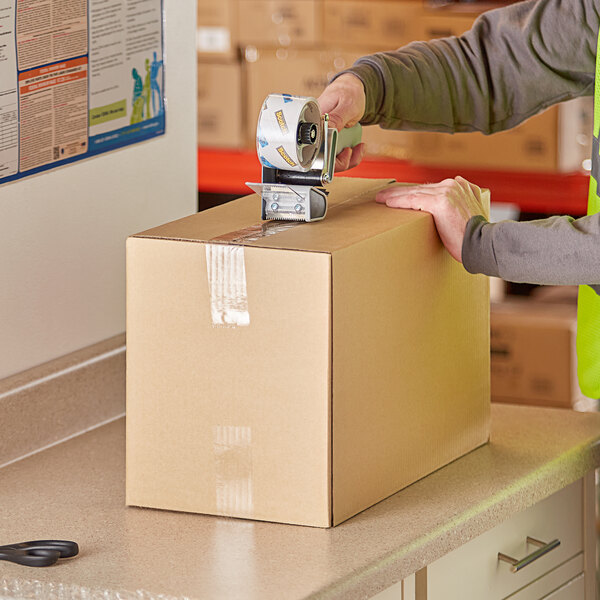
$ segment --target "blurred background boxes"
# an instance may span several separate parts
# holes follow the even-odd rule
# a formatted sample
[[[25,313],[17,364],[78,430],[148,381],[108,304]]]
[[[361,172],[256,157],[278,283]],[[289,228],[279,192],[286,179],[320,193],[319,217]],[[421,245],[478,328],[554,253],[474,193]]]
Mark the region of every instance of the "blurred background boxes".
[[[197,0],[197,51],[200,60],[230,60],[236,56],[238,51],[237,28],[237,0]]]
[[[389,49],[395,49],[419,38],[421,19],[424,11],[423,4],[418,0],[371,0],[367,1],[355,0],[324,0],[324,42],[328,45],[341,48],[361,49],[365,53]]]
[[[505,169],[529,171],[568,172],[580,170],[591,154],[591,132],[593,128],[593,104],[587,96],[556,105],[532,117],[513,129],[486,136],[479,132],[450,134],[444,133],[420,132],[414,135],[410,151],[411,159],[420,164],[443,166],[454,166],[467,165],[474,168],[491,169]]]
[[[491,387],[492,401],[591,411],[597,410],[599,401],[582,396],[577,379],[576,335],[577,286],[541,286],[534,291],[531,297],[509,297],[504,301],[491,304]]]
[[[198,62],[198,138],[199,144],[205,144],[217,148],[240,148],[244,146],[243,128],[242,93],[242,71],[240,62],[216,63]]]
[[[238,0],[239,28],[239,41],[242,46],[251,45],[263,46],[276,45],[284,47],[291,46],[313,47],[320,44],[322,39],[322,0]]]
[[[576,306],[560,304],[544,304],[528,299],[514,299],[492,306],[491,315],[491,385],[493,401],[571,408],[579,398],[576,376],[575,342],[576,324]]]
[[[359,55],[355,53],[323,49],[315,50],[288,48],[264,48],[248,47],[245,52],[244,61],[244,69],[247,95],[245,104],[247,129],[246,136],[248,148],[254,148],[256,136],[256,125],[262,103],[269,93],[288,93],[305,96],[318,96],[334,74],[351,65]]]
[[[288,93],[317,97],[336,73],[352,65],[356,59],[368,53],[395,49],[412,41],[463,34],[483,11],[502,5],[479,2],[452,3],[441,7],[432,7],[418,0],[203,0],[198,0],[198,51],[199,63],[198,126],[199,146],[253,150],[255,146],[255,129],[260,107],[269,93]],[[408,161],[425,166],[547,172],[579,172],[589,157],[593,116],[592,98],[583,98],[556,106],[527,120],[515,129],[487,136],[480,133],[448,134],[444,133],[391,131],[374,126],[364,128],[363,135],[368,155]]]

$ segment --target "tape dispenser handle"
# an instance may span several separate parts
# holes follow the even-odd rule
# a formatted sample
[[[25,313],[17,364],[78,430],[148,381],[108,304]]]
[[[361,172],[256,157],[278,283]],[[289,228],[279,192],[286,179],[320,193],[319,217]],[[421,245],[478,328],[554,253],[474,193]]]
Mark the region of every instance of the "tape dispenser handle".
[[[348,147],[353,148],[361,142],[362,136],[362,127],[359,123],[349,128],[344,128],[340,131],[338,131],[337,138],[337,143],[335,153],[337,155],[343,150]]]

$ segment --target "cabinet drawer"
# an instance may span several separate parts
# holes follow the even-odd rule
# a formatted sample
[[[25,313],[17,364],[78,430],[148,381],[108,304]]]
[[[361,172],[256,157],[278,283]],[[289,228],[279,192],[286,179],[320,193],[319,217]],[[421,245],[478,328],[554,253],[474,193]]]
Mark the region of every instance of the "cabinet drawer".
[[[580,600],[584,598],[584,575],[582,574],[575,578],[551,594],[545,597],[543,600]]]
[[[566,585],[565,582],[571,582],[580,577],[581,577],[583,582],[584,559],[583,554],[581,553],[564,563],[549,573],[531,583],[528,586],[509,596],[506,600],[538,600],[541,598],[545,599]],[[582,593],[576,600],[583,600],[584,594]]]
[[[501,600],[514,593],[583,551],[583,484],[580,480],[515,516],[457,549],[428,566],[427,575],[428,600],[461,600],[472,599]],[[528,536],[546,542],[559,539],[560,545],[514,574],[509,565],[498,560],[498,552],[520,559],[535,551],[536,547],[525,543]]]

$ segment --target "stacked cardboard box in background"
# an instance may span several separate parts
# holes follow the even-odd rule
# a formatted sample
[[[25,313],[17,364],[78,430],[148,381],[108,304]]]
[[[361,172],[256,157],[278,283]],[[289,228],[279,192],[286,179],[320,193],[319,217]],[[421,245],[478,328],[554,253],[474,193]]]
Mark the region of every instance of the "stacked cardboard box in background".
[[[261,105],[268,93],[288,93],[318,97],[333,75],[351,65],[361,56],[379,51],[395,49],[412,41],[459,35],[470,28],[478,15],[497,4],[465,3],[432,9],[419,0],[371,0],[367,3],[356,0],[198,0],[199,114],[198,139],[200,146],[254,149],[256,123]],[[529,119],[514,130],[488,136],[478,133],[457,134],[390,131],[374,126],[364,128],[363,135],[369,154],[411,161],[426,165],[493,169],[567,172],[579,170],[590,152],[592,108],[591,98],[586,98],[554,107]]]
[[[590,411],[597,411],[598,401],[585,397],[580,391],[577,378],[576,334],[577,286],[543,286],[535,289],[531,297],[513,297],[501,302],[493,302],[491,306],[491,393],[493,402],[524,404]]]
[[[244,91],[242,83],[242,69],[239,57],[237,1],[232,0],[197,0],[198,16],[197,41],[198,69],[198,145],[220,148],[242,148],[244,123],[243,124],[242,102]]]

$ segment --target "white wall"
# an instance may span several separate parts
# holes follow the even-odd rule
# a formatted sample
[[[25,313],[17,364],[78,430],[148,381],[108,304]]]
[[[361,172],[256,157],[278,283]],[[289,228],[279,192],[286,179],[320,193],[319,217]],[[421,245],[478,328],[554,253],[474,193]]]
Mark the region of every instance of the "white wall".
[[[165,0],[166,16],[165,46],[166,52],[165,66],[167,107],[166,135],[149,141],[13,183],[0,185],[0,379],[125,331],[125,240],[128,235],[193,212],[196,207],[196,56],[195,46],[196,0]]]

